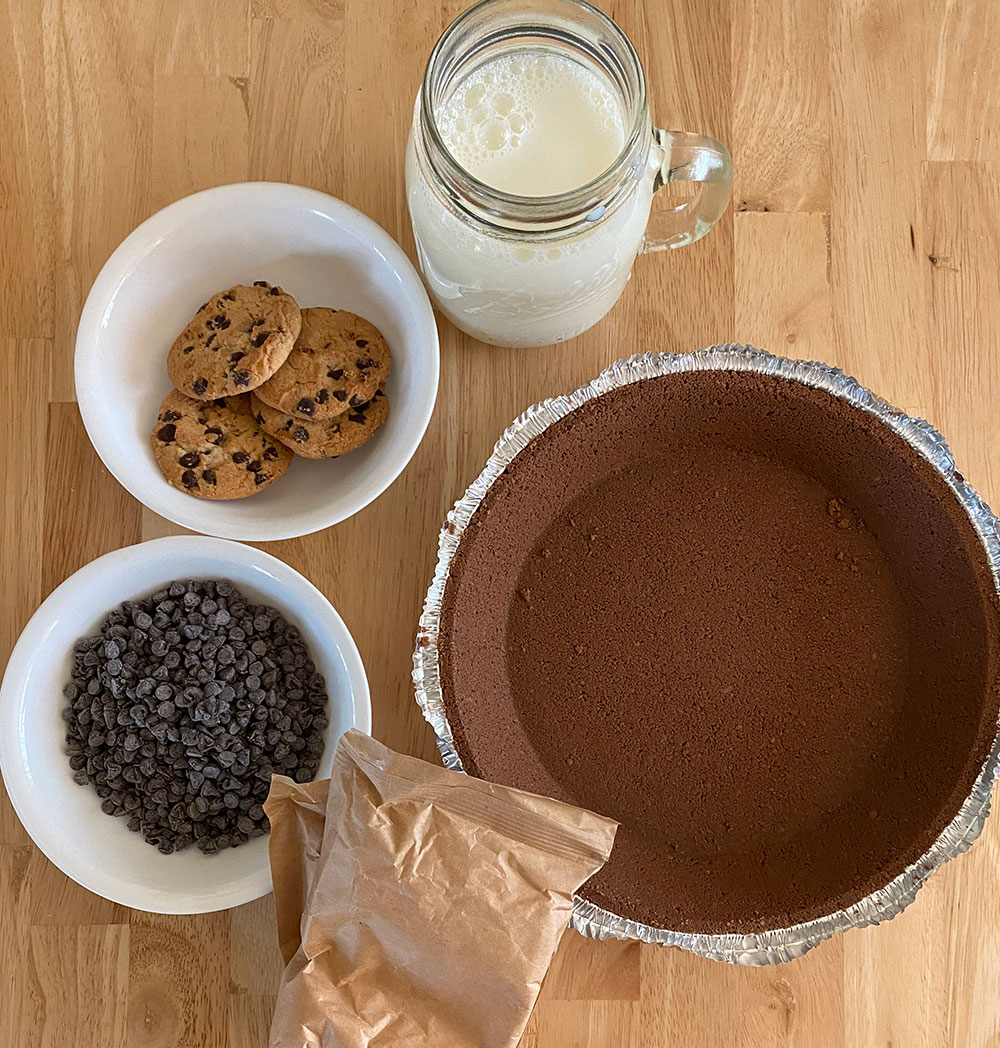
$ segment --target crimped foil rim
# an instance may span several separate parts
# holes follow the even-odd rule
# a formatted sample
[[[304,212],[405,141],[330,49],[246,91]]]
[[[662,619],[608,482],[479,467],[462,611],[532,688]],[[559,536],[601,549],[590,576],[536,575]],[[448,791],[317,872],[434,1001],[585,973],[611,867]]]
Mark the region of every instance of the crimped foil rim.
[[[826,391],[875,417],[912,445],[941,475],[967,513],[985,549],[996,589],[1000,595],[1000,522],[956,469],[952,455],[942,436],[925,421],[895,409],[839,369],[822,363],[784,359],[746,345],[722,344],[686,354],[646,353],[613,363],[593,381],[572,393],[542,401],[523,412],[500,437],[485,467],[449,513],[439,539],[439,554],[434,576],[426,596],[413,658],[413,678],[417,701],[436,734],[438,747],[446,767],[463,772],[441,694],[437,642],[442,599],[452,560],[464,531],[490,487],[531,439],[584,403],[609,391],[642,380],[685,371],[710,370],[751,371],[793,380]],[[967,850],[982,831],[1000,764],[1000,730],[973,787],[957,814],[925,854],[892,881],[847,909],[788,927],[750,934],[696,934],[671,931],[624,918],[576,896],[570,926],[595,939],[613,938],[674,946],[710,959],[748,965],[776,964],[795,959],[837,932],[880,923],[903,911],[929,876],[943,863]]]

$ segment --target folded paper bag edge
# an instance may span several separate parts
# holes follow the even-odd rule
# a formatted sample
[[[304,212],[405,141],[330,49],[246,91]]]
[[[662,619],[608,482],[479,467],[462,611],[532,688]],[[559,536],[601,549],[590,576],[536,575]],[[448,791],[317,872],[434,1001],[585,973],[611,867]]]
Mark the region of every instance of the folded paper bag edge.
[[[610,855],[619,823],[612,818],[583,807],[517,788],[495,783],[393,751],[377,740],[355,729],[351,729],[341,737],[335,762],[342,749],[360,766],[376,769],[379,774],[411,785],[415,797],[465,809],[468,814],[475,812],[487,820],[500,808],[512,806],[520,809],[520,832],[513,833],[513,824],[506,820],[493,828],[517,837],[535,837],[539,830],[546,844],[590,850],[603,866]]]
[[[306,909],[320,855],[330,783],[329,778],[300,784],[284,776],[272,776],[270,789],[263,808],[271,824],[268,846],[278,943],[284,964],[288,964],[301,944],[301,918]]]

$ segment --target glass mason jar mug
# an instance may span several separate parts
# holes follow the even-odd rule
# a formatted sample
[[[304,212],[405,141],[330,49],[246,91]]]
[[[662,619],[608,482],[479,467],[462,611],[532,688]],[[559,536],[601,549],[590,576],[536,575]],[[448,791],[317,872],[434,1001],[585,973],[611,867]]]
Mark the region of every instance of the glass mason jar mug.
[[[546,345],[573,337],[603,318],[622,292],[637,254],[688,245],[708,232],[729,204],[733,170],[727,148],[712,138],[685,132],[659,130],[650,123],[644,72],[632,44],[613,20],[583,0],[481,0],[447,27],[431,54],[416,103],[406,156],[407,197],[421,268],[438,307],[459,328],[484,342],[512,346]],[[696,196],[674,208],[651,213],[652,196],[664,183],[697,182]]]

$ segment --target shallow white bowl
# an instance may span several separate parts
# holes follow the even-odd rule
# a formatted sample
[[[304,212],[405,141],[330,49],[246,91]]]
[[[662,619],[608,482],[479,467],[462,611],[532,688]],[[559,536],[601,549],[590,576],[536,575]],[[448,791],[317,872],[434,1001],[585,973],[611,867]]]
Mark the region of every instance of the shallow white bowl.
[[[257,541],[284,539],[314,532],[349,517],[380,495],[406,466],[423,436],[432,413],[438,385],[439,347],[434,317],[422,282],[399,246],[375,222],[343,202],[315,190],[283,183],[241,183],[205,190],[169,205],[138,227],[109,258],[90,291],[78,328],[75,361],[76,396],[88,434],[103,463],[126,489],[149,508],[180,525],[211,535]],[[363,315],[383,333],[394,357],[387,389],[391,406],[390,418],[363,448],[334,461],[295,460],[283,478],[256,496],[236,501],[203,501],[167,485],[156,464],[149,441],[160,402],[170,389],[165,355],[178,333],[212,292],[263,279],[287,289],[302,306],[334,306]]]
[[[258,898],[271,890],[266,836],[210,857],[193,847],[166,856],[127,828],[125,819],[104,815],[94,788],[75,784],[64,749],[63,688],[71,676],[73,644],[78,637],[93,635],[108,613],[125,600],[148,596],[173,579],[227,578],[249,597],[273,606],[299,628],[319,671],[325,676],[329,698],[327,742],[317,775],[328,777],[337,739],[352,726],[367,732],[371,726],[370,697],[364,668],[350,633],[330,603],[308,580],[278,559],[246,545],[212,538],[184,536],[163,538],[120,549],[91,562],[60,585],[36,611],[15,645],[0,688],[0,768],[15,810],[32,839],[63,872],[98,895],[135,908],[162,913],[194,913],[224,909]]]

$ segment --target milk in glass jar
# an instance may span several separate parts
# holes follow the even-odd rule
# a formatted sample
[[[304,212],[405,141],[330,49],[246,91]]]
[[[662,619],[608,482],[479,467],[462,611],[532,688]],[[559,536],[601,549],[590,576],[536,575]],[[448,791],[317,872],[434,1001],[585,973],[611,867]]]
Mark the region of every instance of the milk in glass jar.
[[[438,307],[458,328],[487,343],[510,346],[546,345],[574,337],[601,319],[621,294],[637,253],[690,244],[708,231],[724,210],[731,192],[732,166],[726,147],[705,136],[657,130],[650,122],[643,71],[630,41],[610,18],[582,0],[483,0],[451,23],[432,53],[415,107],[406,160],[407,196],[421,268]],[[699,183],[695,198],[670,211],[658,211],[650,218],[652,195],[667,180]]]

